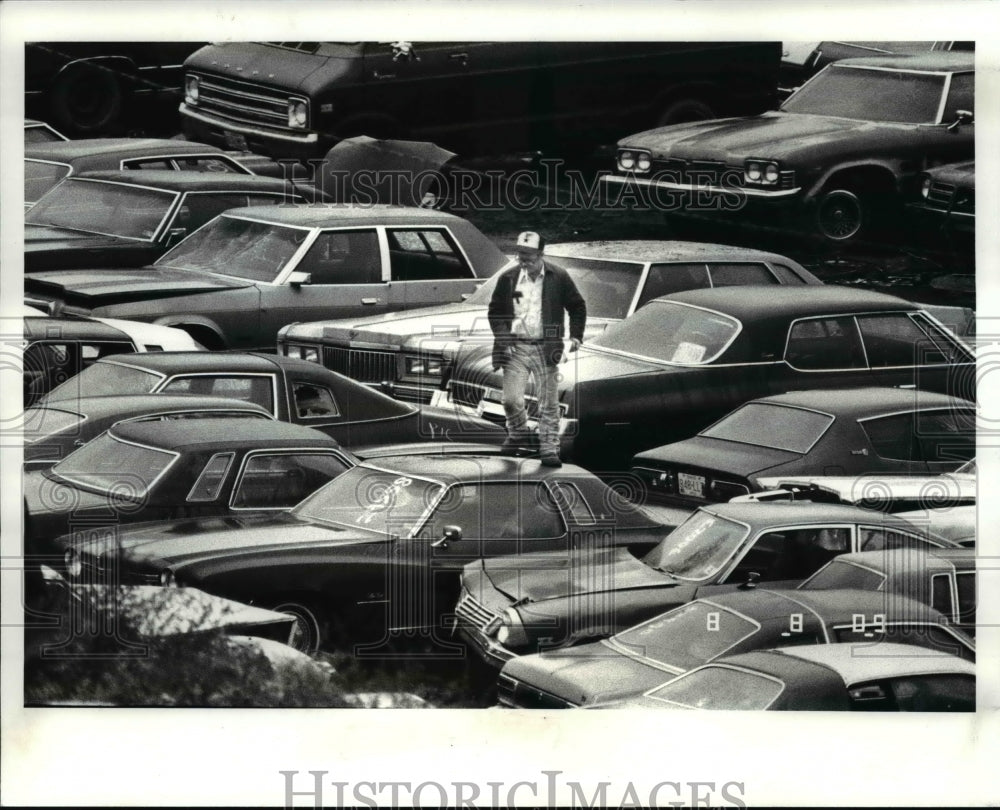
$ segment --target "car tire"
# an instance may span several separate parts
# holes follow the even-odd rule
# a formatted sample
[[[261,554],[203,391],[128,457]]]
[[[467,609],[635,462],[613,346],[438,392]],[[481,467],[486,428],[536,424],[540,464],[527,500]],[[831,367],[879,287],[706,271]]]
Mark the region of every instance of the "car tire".
[[[706,101],[696,98],[679,98],[668,102],[657,119],[657,126],[668,126],[676,124],[708,120],[716,117],[715,111]]]
[[[289,614],[295,617],[295,624],[289,644],[294,649],[307,653],[311,653],[317,651],[324,641],[323,626],[318,612],[309,600],[298,597],[291,597],[280,601],[270,609],[276,612]]]
[[[860,238],[871,226],[871,208],[865,196],[848,188],[833,188],[823,193],[817,201],[815,213],[815,225],[818,232],[823,238],[832,242],[844,243]]]
[[[111,133],[120,123],[124,102],[124,91],[121,83],[111,68],[82,63],[68,68],[58,75],[49,93],[51,110],[54,119],[60,129],[80,135],[99,135]]]

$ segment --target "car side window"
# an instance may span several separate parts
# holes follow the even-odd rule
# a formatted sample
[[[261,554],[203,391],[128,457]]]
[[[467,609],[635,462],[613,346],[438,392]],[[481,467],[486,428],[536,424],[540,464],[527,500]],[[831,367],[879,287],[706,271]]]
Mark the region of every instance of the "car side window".
[[[459,252],[451,233],[440,229],[421,229],[417,230],[389,229],[387,235],[389,246],[391,280],[396,281],[413,281],[443,279],[473,279],[474,275]]]
[[[566,530],[557,506],[546,488],[538,482],[521,484],[498,482],[477,484],[460,484],[451,487],[435,510],[423,533],[427,537],[438,537],[446,525],[461,526],[464,537],[489,539],[528,540],[553,539],[562,536]]]
[[[916,434],[922,457],[929,462],[963,462],[972,459],[976,452],[976,414],[974,409],[954,409],[918,413]]]
[[[197,156],[185,157],[181,156],[173,159],[178,169],[184,171],[190,171],[224,173],[242,173],[231,163],[218,157],[202,156]]]
[[[858,322],[869,364],[873,368],[904,366],[913,366],[921,364],[920,347],[929,344],[926,334],[904,313],[895,314],[858,316]],[[937,358],[933,362],[941,363],[943,359]]]
[[[916,432],[915,416],[912,412],[869,419],[859,422],[877,455],[884,459],[916,462],[922,459]]]
[[[256,376],[221,375],[192,375],[177,377],[171,380],[160,390],[164,393],[186,393],[225,397],[255,403],[274,413],[274,402],[271,377]]]
[[[943,115],[942,122],[946,124],[953,123],[957,116],[958,110],[964,110],[975,113],[974,96],[974,73],[969,73],[952,74],[950,87]]]
[[[323,485],[348,469],[350,465],[340,455],[316,453],[286,453],[276,454],[258,453],[248,459],[234,490],[231,506],[241,509],[282,509],[292,507]]]
[[[650,266],[646,282],[640,295],[638,307],[655,298],[665,295],[688,290],[706,288],[711,285],[709,278],[707,266],[703,263],[672,263],[668,264],[654,264]]]
[[[749,572],[754,571],[758,573],[761,581],[802,580],[811,575],[836,556],[849,550],[850,540],[850,530],[844,527],[790,529],[779,532],[771,532],[761,535],[727,578],[728,582],[744,582]]]
[[[141,159],[127,160],[122,162],[122,168],[129,170],[174,170],[174,164],[168,159],[162,157],[157,159]]]
[[[951,589],[951,580],[949,574],[938,574],[931,577],[931,606],[950,618],[953,614],[953,609]]]
[[[234,453],[217,453],[210,458],[195,482],[188,494],[186,500],[190,502],[199,502],[214,501],[218,496],[223,483],[234,458]]]
[[[974,571],[956,573],[955,577],[958,597],[958,623],[962,625],[964,630],[971,635],[975,635],[976,610],[976,583]]]
[[[936,674],[934,675],[912,676],[889,679],[888,684],[892,692],[897,711],[976,711],[976,686],[974,676],[957,674]]]
[[[801,285],[805,283],[803,279],[792,268],[779,264],[772,264],[771,267],[782,284],[786,284]]]
[[[772,285],[777,284],[778,280],[765,265],[753,263],[743,263],[723,264],[711,264],[709,268],[713,287],[751,285]]]
[[[320,233],[309,250],[296,267],[297,271],[311,273],[313,284],[363,284],[382,283],[382,268],[378,236],[374,230],[356,231],[328,231]]]
[[[853,368],[866,368],[864,351],[853,317],[846,316],[839,318],[816,318],[797,321],[790,329],[785,358],[787,363],[796,369],[815,370]]]
[[[297,417],[302,418],[310,418],[339,416],[340,412],[332,394],[327,388],[305,383],[295,383],[293,387],[293,395]]]
[[[859,551],[879,551],[889,549],[908,549],[927,550],[938,545],[925,538],[915,536],[898,531],[886,529],[882,527],[862,526],[859,530]]]

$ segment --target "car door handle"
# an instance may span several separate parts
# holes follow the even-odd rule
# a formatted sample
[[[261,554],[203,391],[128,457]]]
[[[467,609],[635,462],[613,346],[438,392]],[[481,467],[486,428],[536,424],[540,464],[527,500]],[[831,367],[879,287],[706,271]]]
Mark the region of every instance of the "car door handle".
[[[379,299],[372,297],[370,298],[362,298],[361,301],[362,305],[370,306],[371,305],[375,305],[379,303]]]
[[[454,53],[449,55],[449,60],[456,61],[462,61],[463,63],[467,62],[468,58],[468,52],[461,52],[459,53]]]
[[[376,68],[373,72],[373,77],[378,80],[389,79],[394,79],[397,75],[394,73],[381,73]]]

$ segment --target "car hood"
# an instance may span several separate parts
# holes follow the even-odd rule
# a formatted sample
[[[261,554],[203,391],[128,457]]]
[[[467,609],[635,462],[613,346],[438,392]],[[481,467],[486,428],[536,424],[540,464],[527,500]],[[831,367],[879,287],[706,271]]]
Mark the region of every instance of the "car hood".
[[[145,245],[149,243],[125,237],[84,232],[52,226],[33,224],[24,224],[24,249],[26,253],[64,249],[76,249],[97,248],[124,244]]]
[[[583,705],[638,695],[661,684],[680,672],[669,671],[648,665],[639,660],[622,654],[605,642],[589,644],[511,659],[503,668],[501,673],[522,683],[545,691],[578,705]]]
[[[243,75],[262,85],[272,86],[281,90],[306,90],[310,84],[309,78],[317,73],[329,84],[348,72],[352,62],[360,63],[361,59],[337,58],[323,56],[263,42],[238,42],[210,45],[197,51],[186,60],[185,68],[187,72],[219,74],[229,77]]]
[[[653,466],[659,468],[667,466],[688,466],[736,475],[744,478],[780,465],[790,463],[803,457],[797,453],[706,437],[697,436],[686,440],[669,444],[637,455],[632,462],[634,466]]]
[[[204,273],[146,266],[138,269],[53,271],[37,273],[25,278],[25,291],[79,304],[93,306],[139,300],[144,300],[252,287],[252,282]]]
[[[285,513],[270,515],[257,514],[245,516],[172,521],[138,524],[113,532],[112,536],[82,543],[78,548],[89,553],[104,552],[109,544],[133,560],[143,559],[178,565],[198,559],[277,548],[284,550],[313,546],[331,547],[391,542],[388,537],[371,532],[356,531],[308,523]],[[59,544],[67,547],[71,542],[68,538]]]
[[[392,348],[398,348],[406,344],[408,339],[432,335],[437,338],[448,339],[462,338],[472,333],[489,334],[491,330],[487,317],[487,308],[476,306],[468,307],[443,305],[414,312],[401,311],[377,316],[371,316],[350,321],[340,320],[314,325],[322,328],[318,337],[342,345],[349,345],[353,343],[376,343]],[[300,327],[294,336],[301,336]]]
[[[779,159],[813,151],[817,145],[859,133],[879,133],[879,140],[889,137],[893,131],[906,132],[912,140],[912,125],[885,124],[817,115],[772,112],[750,118],[734,118],[684,124],[642,132],[623,139],[618,145],[651,150],[654,156],[685,159],[718,160],[739,167],[746,158]]]
[[[560,556],[523,555],[483,561],[481,570],[494,588],[518,603],[535,603],[585,594],[612,591],[619,593],[627,590],[648,589],[666,589],[676,587],[680,581],[664,573],[656,571],[631,555],[624,547],[597,550],[568,557]]]

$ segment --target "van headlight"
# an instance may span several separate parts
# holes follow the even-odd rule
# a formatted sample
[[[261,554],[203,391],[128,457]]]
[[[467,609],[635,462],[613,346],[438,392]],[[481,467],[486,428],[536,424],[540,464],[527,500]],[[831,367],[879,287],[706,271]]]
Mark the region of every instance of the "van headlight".
[[[308,111],[307,104],[304,100],[298,99],[289,99],[288,104],[288,126],[294,128],[305,128],[308,122]]]
[[[79,577],[82,572],[82,557],[76,549],[70,548],[65,552],[64,561],[67,573],[69,576],[74,578]]]
[[[192,75],[185,76],[185,102],[192,105],[198,105],[200,94],[200,81],[199,77]]]
[[[162,587],[178,587],[173,569],[167,568],[160,572],[159,582]]]

